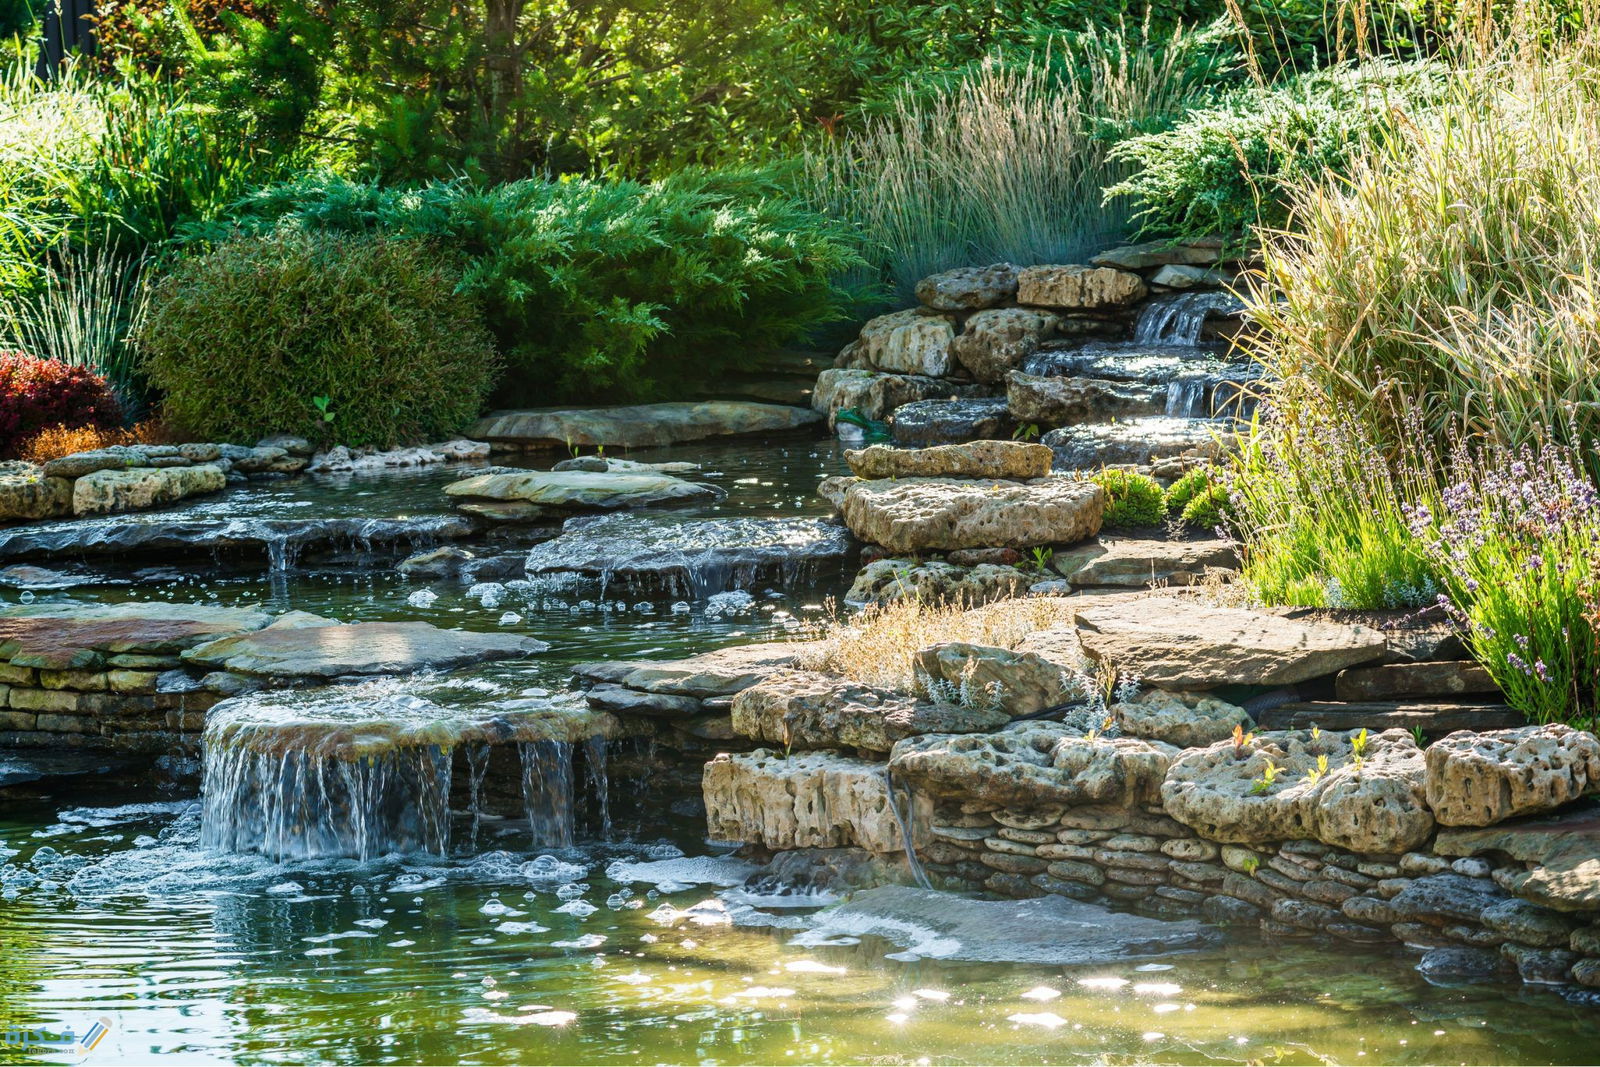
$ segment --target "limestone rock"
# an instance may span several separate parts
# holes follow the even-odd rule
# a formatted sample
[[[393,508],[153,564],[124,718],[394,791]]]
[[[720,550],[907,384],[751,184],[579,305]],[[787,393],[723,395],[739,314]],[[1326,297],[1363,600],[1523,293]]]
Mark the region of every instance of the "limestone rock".
[[[924,477],[980,478],[1022,480],[1046,477],[1051,469],[1052,453],[1045,446],[1017,441],[986,440],[967,444],[952,444],[919,449],[899,449],[876,444],[863,450],[845,451],[845,459],[853,473],[864,479]]]
[[[176,604],[162,601],[97,605],[69,604],[32,604],[0,609],[0,659],[9,659],[14,665],[55,670],[97,668],[105,656],[134,653],[165,656],[218,637],[258,630],[274,622],[272,616],[263,612],[199,604]]]
[[[1107,586],[1144,589],[1152,585],[1183,586],[1199,583],[1213,572],[1238,570],[1239,562],[1237,547],[1216,539],[1192,541],[1166,541],[1123,538],[1101,538],[1080,546],[1058,551],[1052,556],[1051,567],[1077,587]]]
[[[1097,470],[1104,466],[1130,465],[1145,466],[1187,456],[1198,462],[1213,460],[1221,455],[1228,436],[1228,426],[1213,419],[1192,419],[1156,415],[1111,423],[1065,426],[1046,432],[1040,442],[1052,448],[1056,456],[1055,469],[1064,471]]]
[[[474,553],[456,546],[443,546],[414,554],[401,561],[396,567],[399,573],[409,578],[433,579],[455,577],[467,563],[476,559]]]
[[[1250,726],[1249,716],[1242,708],[1202,693],[1176,693],[1150,688],[1131,700],[1117,703],[1109,709],[1116,718],[1124,733],[1136,737],[1158,740],[1183,748],[1205,747],[1230,737],[1235,726],[1243,724],[1247,730]]]
[[[1422,921],[1456,920],[1471,923],[1477,923],[1484,911],[1505,901],[1507,896],[1489,880],[1468,878],[1452,872],[1448,872],[1415,878],[1389,901],[1390,907],[1403,918]]]
[[[874,561],[862,568],[844,598],[847,604],[879,603],[910,598],[929,603],[945,603],[975,606],[1008,597],[1019,596],[1028,591],[1033,579],[1013,566],[985,565],[966,567],[938,561],[919,563],[913,560],[888,558]]]
[[[915,292],[917,299],[926,306],[940,311],[973,311],[998,307],[1014,299],[1017,292],[1017,267],[1007,262],[983,267],[956,268],[923,278],[916,285]]]
[[[1600,791],[1600,741],[1594,734],[1555,723],[1481,733],[1459,730],[1434,743],[1427,751],[1427,800],[1442,826],[1488,826],[1516,816],[1548,812],[1593,791]]]
[[[778,673],[733,696],[732,725],[739,735],[796,750],[827,748],[854,748],[887,753],[896,741],[931,733],[971,733],[995,729],[1007,723],[1009,715],[992,707],[967,707],[946,703],[933,703],[816,672],[790,671]]]
[[[137,446],[112,446],[105,448],[75,453],[53,459],[44,464],[43,470],[44,476],[74,479],[102,470],[122,470],[134,467],[147,467],[154,466],[144,448]]]
[[[994,699],[1013,717],[1029,714],[1086,696],[1077,660],[1067,656],[1042,654],[1034,651],[1019,651],[964,642],[944,642],[919,650],[915,658],[917,674],[936,684],[959,691],[963,689],[975,694],[994,694]]]
[[[1387,648],[1382,634],[1363,626],[1207,605],[1196,599],[1173,597],[1125,597],[1105,600],[1077,611],[1077,622],[1084,650],[1095,660],[1107,662],[1153,686],[1175,690],[1202,690],[1230,684],[1284,686],[1332,674],[1343,668],[1383,657]]]
[[[609,683],[601,683],[588,690],[584,697],[589,707],[622,715],[636,715],[654,718],[682,719],[700,715],[705,709],[703,702],[695,697],[643,691]]]
[[[990,439],[1010,439],[1016,427],[1004,397],[975,397],[963,399],[923,400],[901,405],[890,415],[891,433],[896,444],[908,447],[916,447]]]
[[[159,468],[104,469],[79,477],[72,486],[72,510],[75,515],[91,515],[143,510],[174,502],[193,495],[221,490],[226,487],[227,477],[218,465],[205,464],[196,466]]]
[[[1485,853],[1499,853],[1529,866],[1529,870],[1496,872],[1508,874],[1507,883],[1519,897],[1563,912],[1592,912],[1600,910],[1600,805],[1587,799],[1556,814],[1517,819],[1486,828],[1444,828],[1438,833],[1433,851],[1445,856],[1467,856]]]
[[[16,462],[0,464],[0,522],[20,520],[27,521],[60,517],[72,513],[72,482],[66,478],[46,476],[35,465]]]
[[[1040,545],[1071,543],[1098,533],[1105,505],[1104,490],[1091,482],[1053,477],[1023,483],[988,480],[875,480],[858,482],[847,491],[840,508],[845,522],[859,539],[897,552],[992,547],[1027,548]]]
[[[519,635],[445,630],[421,621],[403,622],[363,622],[341,625],[269,627],[256,632],[218,639],[186,650],[182,658],[192,665],[217,668],[239,674],[285,679],[324,679],[355,675],[411,673],[423,669],[448,669],[489,660],[520,657],[547,650],[547,643]]]
[[[1008,372],[1019,368],[1041,343],[1055,336],[1061,324],[1060,315],[1033,308],[1002,308],[981,311],[971,317],[951,344],[950,350],[953,357],[975,380],[988,384],[996,384],[1004,381]]]
[[[1486,927],[1522,944],[1544,947],[1567,947],[1575,930],[1581,928],[1581,922],[1568,915],[1520,899],[1511,899],[1485,908],[1479,919]]]
[[[578,471],[522,471],[492,473],[473,476],[446,486],[444,492],[452,498],[521,502],[537,507],[567,510],[613,509],[716,499],[721,494],[712,486],[686,481],[671,475],[651,472],[629,473]]]
[[[469,436],[492,445],[537,448],[603,447],[612,450],[654,447],[718,437],[794,431],[820,422],[819,416],[805,409],[786,405],[733,401],[707,401],[699,402],[677,402],[584,409],[546,409],[496,412],[474,424]]]
[[[1214,287],[1224,284],[1226,276],[1220,271],[1183,264],[1169,264],[1160,268],[1150,279],[1151,285],[1183,290],[1198,287]]]
[[[1338,700],[1352,702],[1395,700],[1418,697],[1447,697],[1474,694],[1498,694],[1499,690],[1486,670],[1470,660],[1453,659],[1440,662],[1403,662],[1351,669],[1341,672],[1335,681],[1335,694]],[[1389,641],[1392,655],[1396,650],[1396,638],[1391,634]]]
[[[761,844],[771,849],[860,847],[876,853],[899,852],[905,847],[881,765],[836,754],[818,752],[789,755],[761,749],[738,755],[720,754],[705,765],[702,782],[710,839]],[[909,821],[917,836],[914,845],[923,846],[932,815],[931,802],[918,798]]]
[[[1071,310],[1084,310],[1123,306],[1141,299],[1148,294],[1148,287],[1139,275],[1110,267],[1095,267],[1080,265],[1048,265],[1025,268],[1018,275],[1018,302],[1025,305]]]
[[[846,369],[830,368],[819,373],[812,397],[812,408],[829,417],[831,429],[834,414],[841,409],[854,409],[868,419],[882,419],[903,405],[920,401],[976,396],[982,391],[982,386],[922,375],[883,373],[865,369]]]
[[[1020,807],[1054,804],[1073,806],[1103,803],[1127,807],[1156,801],[1166,769],[1179,751],[1162,743],[1122,738],[1090,738],[1057,723],[1018,723],[994,734],[916,737],[897,743],[891,755],[890,770],[926,794]]]
[[[1013,369],[1006,376],[1006,393],[1011,414],[1019,423],[1034,424],[1047,428],[1160,414],[1166,407],[1167,386],[1097,379],[1030,375]]]
[[[1228,740],[1184,755],[1175,761],[1161,790],[1166,813],[1211,840],[1246,844],[1311,839],[1359,852],[1396,853],[1418,846],[1430,836],[1435,824],[1422,799],[1423,760],[1410,735],[1396,729],[1367,738],[1364,763],[1355,763],[1350,733],[1287,731],[1260,735],[1241,750]],[[1319,757],[1325,757],[1327,769],[1319,774]]]
[[[949,347],[956,334],[952,316],[913,308],[876,317],[864,325],[858,339],[858,357],[868,367],[885,372],[924,375],[937,378],[949,376],[953,365]]]

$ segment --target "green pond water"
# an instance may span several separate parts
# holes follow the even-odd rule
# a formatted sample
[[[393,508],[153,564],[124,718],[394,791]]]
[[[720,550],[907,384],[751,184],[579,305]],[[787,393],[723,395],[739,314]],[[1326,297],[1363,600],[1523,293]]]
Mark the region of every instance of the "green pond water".
[[[0,795],[0,1038],[0,1062],[35,1063],[1243,1063],[1586,1063],[1600,1058],[1600,1008],[1546,989],[1504,983],[1433,985],[1416,972],[1413,951],[1273,941],[1235,932],[1208,950],[1084,967],[964,963],[917,957],[901,944],[810,933],[828,899],[801,894],[749,896],[736,887],[749,868],[705,840],[690,806],[621,776],[609,784],[620,814],[611,838],[560,851],[532,848],[521,819],[487,819],[474,835],[458,815],[451,856],[288,862],[203,850],[193,785],[117,787],[93,777]],[[569,688],[569,665],[585,659],[679,655],[791,634],[843,588],[838,574],[754,595],[746,607],[600,597],[595,590],[510,589],[490,605],[453,582],[405,582],[388,567],[310,567],[279,573],[200,561],[153,566],[149,561],[88,567],[110,582],[31,594],[36,601],[83,602],[123,599],[255,603],[352,619],[423,618],[445,626],[523,632],[552,643],[546,656],[474,669],[448,683],[460,691],[501,695],[543,690],[554,703],[580,704]],[[811,487],[842,466],[831,442],[668,449],[635,457],[700,461],[730,496],[684,517],[818,515]],[[305,481],[241,490],[194,508],[210,514],[432,514],[442,510],[437,488],[456,475],[431,472],[334,484]],[[17,1034],[82,1033],[103,1018],[110,1032],[87,1059],[63,1047],[23,1045]],[[418,607],[411,596],[426,587],[437,599]]]

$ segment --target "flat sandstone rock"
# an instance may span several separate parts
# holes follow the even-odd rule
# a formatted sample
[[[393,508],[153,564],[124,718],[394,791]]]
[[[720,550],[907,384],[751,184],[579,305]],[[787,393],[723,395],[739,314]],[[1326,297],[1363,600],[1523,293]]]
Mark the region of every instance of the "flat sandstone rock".
[[[652,447],[724,436],[792,431],[822,421],[815,411],[783,405],[728,401],[711,401],[695,403],[680,402],[588,409],[543,409],[496,412],[473,425],[469,436],[495,444],[550,448],[576,446],[616,449]]]
[[[440,629],[426,622],[408,621],[299,626],[274,626],[253,633],[219,639],[190,649],[182,655],[187,662],[240,674],[278,678],[330,678],[351,675],[400,674],[428,668],[449,669],[489,660],[519,657],[545,651],[549,646],[542,641],[513,634],[492,634]]]

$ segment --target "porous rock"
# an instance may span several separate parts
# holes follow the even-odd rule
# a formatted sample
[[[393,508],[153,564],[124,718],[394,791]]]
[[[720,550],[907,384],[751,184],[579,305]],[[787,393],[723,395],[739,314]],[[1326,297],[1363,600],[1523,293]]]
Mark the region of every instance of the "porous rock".
[[[1426,798],[1442,826],[1488,826],[1516,816],[1550,811],[1600,788],[1600,737],[1557,723],[1486,732],[1456,731],[1428,747]]]
[[[822,751],[787,755],[759,748],[746,754],[720,754],[705,765],[702,782],[710,839],[756,843],[774,849],[860,847],[876,853],[898,852],[905,846],[880,764]],[[916,798],[909,822],[921,846],[933,813],[929,801]]]
[[[898,740],[930,733],[967,733],[997,729],[1010,717],[996,708],[931,702],[818,672],[792,670],[777,673],[732,697],[732,726],[742,736],[794,750],[853,748],[887,753]]]
[[[988,384],[1004,382],[1008,372],[1019,368],[1041,343],[1055,335],[1061,324],[1061,317],[1051,312],[1030,308],[1005,308],[981,311],[971,317],[951,344],[951,354],[976,380]]]
[[[966,267],[953,269],[925,277],[915,287],[916,298],[927,307],[942,311],[973,311],[998,307],[1015,298],[1017,291],[1017,266],[1007,263],[999,263],[984,267]]]
[[[1110,709],[1124,732],[1132,736],[1162,741],[1183,748],[1205,747],[1230,737],[1235,727],[1242,724],[1249,728],[1249,716],[1242,708],[1203,693],[1176,693],[1158,689],[1148,689],[1130,700],[1115,703]]]
[[[1063,478],[1045,478],[1022,483],[994,480],[909,479],[858,481],[846,491],[840,507],[845,522],[859,539],[898,552],[993,547],[1027,548],[1049,544],[1068,544],[1098,533],[1105,509],[1105,492],[1092,482]]]
[[[1043,445],[1018,441],[986,440],[963,444],[950,444],[918,449],[901,449],[878,445],[845,453],[846,461],[855,475],[864,479],[932,477],[1027,480],[1046,477],[1050,471],[1052,452]]]

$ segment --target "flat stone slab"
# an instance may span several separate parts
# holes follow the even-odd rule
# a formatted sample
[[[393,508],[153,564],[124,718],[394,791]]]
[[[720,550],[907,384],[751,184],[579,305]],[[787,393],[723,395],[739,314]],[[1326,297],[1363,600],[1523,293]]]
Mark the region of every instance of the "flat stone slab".
[[[1434,842],[1434,852],[1448,856],[1468,856],[1492,852],[1503,853],[1512,859],[1535,865],[1533,870],[1512,875],[1511,889],[1516,895],[1559,911],[1593,911],[1600,908],[1600,803],[1588,799],[1554,815],[1515,819],[1485,829],[1441,828]]]
[[[55,779],[112,773],[128,769],[134,765],[134,760],[101,752],[77,750],[60,752],[38,751],[0,751],[0,789]]]
[[[797,656],[813,646],[800,642],[772,642],[725,648],[678,660],[649,661],[643,660],[601,661],[577,664],[572,670],[578,679],[591,683],[611,683],[646,692],[701,698],[730,696],[755,684],[773,672],[793,665]]]
[[[904,404],[895,409],[890,420],[893,439],[897,444],[916,447],[990,439],[1009,439],[1015,428],[1005,397],[944,400],[940,399],[925,400]]]
[[[732,401],[709,401],[696,403],[680,402],[587,409],[543,409],[496,412],[474,424],[468,435],[494,444],[536,448],[580,446],[619,449],[655,447],[716,437],[793,431],[822,422],[822,416],[815,411],[782,405]]]
[[[951,444],[918,449],[902,449],[881,445],[845,452],[845,459],[854,474],[863,479],[922,477],[982,478],[1024,480],[1045,477],[1050,473],[1052,454],[1046,446],[1016,441],[998,441],[991,440],[964,444]]]
[[[18,666],[58,670],[86,669],[100,665],[105,656],[126,653],[169,655],[216,638],[260,630],[274,621],[271,614],[245,609],[163,602],[140,602],[108,605],[26,605],[0,610],[0,658]]]
[[[1169,585],[1190,585],[1201,581],[1211,572],[1219,570],[1238,570],[1239,560],[1237,549],[1228,543],[1214,539],[1191,541],[1168,541],[1126,538],[1103,538],[1081,546],[1055,552],[1050,565],[1075,587],[1105,587],[1146,588],[1157,582]]]
[[[223,638],[187,650],[182,654],[186,662],[245,675],[278,678],[330,678],[354,675],[410,673],[422,669],[449,669],[485,661],[525,656],[548,650],[548,643],[513,634],[494,634],[447,630],[419,621],[407,621],[272,627],[249,634]]]
[[[469,519],[454,514],[408,518],[249,519],[87,519],[0,530],[0,561],[115,556],[126,554],[203,555],[219,552],[239,552],[272,557],[303,550],[342,545],[413,548],[469,537],[475,530]]]
[[[847,936],[878,936],[901,945],[923,957],[961,961],[1024,963],[1061,966],[1107,963],[1202,948],[1218,940],[1219,933],[1197,922],[1158,920],[1052,895],[1026,900],[981,900],[949,893],[903,886],[885,886],[856,893],[849,901],[819,915],[817,926],[799,941]]]
[[[1068,426],[1048,431],[1039,440],[1054,451],[1056,469],[1062,471],[1096,470],[1107,465],[1147,465],[1157,460],[1186,455],[1215,459],[1224,450],[1217,439],[1227,436],[1231,424],[1221,420],[1193,419],[1158,415],[1111,423]]]
[[[1343,669],[1383,657],[1388,650],[1382,633],[1364,626],[1213,606],[1186,597],[1129,597],[1105,600],[1077,611],[1077,626],[1085,653],[1140,678],[1144,684],[1172,690],[1207,689],[1230,684],[1284,686],[1332,674]]]
[[[690,482],[666,473],[650,471],[616,471],[565,470],[484,473],[445,486],[444,493],[453,498],[519,502],[559,511],[606,510],[671,503],[701,502],[718,498],[723,493],[712,486]]]
[[[1406,731],[1420,727],[1427,738],[1434,739],[1457,730],[1498,730],[1518,726],[1526,720],[1522,714],[1503,704],[1462,704],[1419,702],[1291,702],[1255,715],[1259,727],[1270,730],[1298,730],[1317,726],[1324,730],[1339,731],[1367,729],[1375,733],[1398,728]]]

